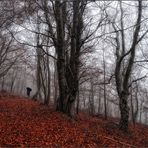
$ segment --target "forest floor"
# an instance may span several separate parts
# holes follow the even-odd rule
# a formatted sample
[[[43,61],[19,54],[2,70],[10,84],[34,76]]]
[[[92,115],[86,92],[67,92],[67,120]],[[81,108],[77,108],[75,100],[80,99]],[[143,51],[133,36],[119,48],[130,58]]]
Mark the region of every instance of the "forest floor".
[[[130,130],[128,133],[124,133],[118,130],[115,119],[111,119],[105,120],[101,117],[91,117],[86,114],[82,113],[79,114],[77,121],[72,120],[63,114],[55,111],[50,107],[45,106],[38,102],[33,101],[28,99],[15,96],[2,96],[1,94],[0,99],[0,147],[59,147],[72,148],[91,147],[89,148],[98,147],[148,147],[148,126],[137,124],[134,126],[130,123]]]

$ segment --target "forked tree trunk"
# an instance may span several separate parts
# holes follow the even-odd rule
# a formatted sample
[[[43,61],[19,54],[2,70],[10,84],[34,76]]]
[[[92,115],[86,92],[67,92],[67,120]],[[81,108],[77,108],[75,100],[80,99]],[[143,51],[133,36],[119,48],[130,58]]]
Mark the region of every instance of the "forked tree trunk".
[[[115,76],[116,82],[116,86],[119,98],[119,105],[121,117],[119,125],[121,130],[126,131],[128,130],[128,126],[129,110],[128,103],[129,87],[130,85],[129,80],[132,74],[133,65],[134,63],[137,46],[138,42],[145,36],[141,36],[140,40],[139,39],[139,35],[141,26],[142,12],[142,1],[140,0],[138,2],[138,15],[136,23],[135,28],[133,35],[133,39],[132,44],[128,51],[126,53],[125,50],[125,36],[124,32],[125,28],[124,27],[123,12],[122,5],[122,1],[120,2],[121,18],[121,31],[119,32],[116,26],[113,23],[113,27],[116,32],[116,54],[117,59],[116,60]],[[123,65],[125,60],[126,60],[127,66],[123,69],[122,70],[122,65]],[[121,42],[119,37],[121,34]],[[128,56],[129,55],[128,61],[126,57]]]
[[[57,32],[57,43],[56,47],[57,55],[57,71],[58,75],[59,91],[59,96],[57,106],[57,110],[63,112],[69,116],[73,116],[73,109],[74,103],[76,99],[79,83],[78,85],[79,78],[78,80],[79,70],[79,63],[81,44],[81,38],[83,26],[83,18],[82,18],[84,6],[82,5],[80,0],[76,1],[73,1],[73,16],[71,32],[72,34],[70,37],[71,42],[70,45],[70,50],[69,56],[66,48],[65,31],[66,13],[66,3],[60,3],[60,1],[55,1],[56,18]],[[67,56],[69,60],[65,60]]]

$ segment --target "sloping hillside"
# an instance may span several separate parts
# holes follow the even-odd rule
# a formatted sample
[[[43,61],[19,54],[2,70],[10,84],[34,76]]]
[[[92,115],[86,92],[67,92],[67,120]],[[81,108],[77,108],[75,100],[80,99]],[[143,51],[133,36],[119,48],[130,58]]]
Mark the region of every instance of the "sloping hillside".
[[[79,116],[77,121],[72,120],[61,113],[56,112],[50,107],[45,106],[37,102],[32,101],[27,99],[15,96],[1,96],[0,99],[0,146],[5,147],[13,146],[26,147],[30,147],[37,146],[41,147],[45,146],[52,147],[97,147],[148,147],[148,127],[141,125],[136,124],[134,128],[131,124],[129,133],[123,133],[119,131],[116,124],[114,124],[114,118],[106,121],[102,118],[96,117],[90,117],[82,113]]]

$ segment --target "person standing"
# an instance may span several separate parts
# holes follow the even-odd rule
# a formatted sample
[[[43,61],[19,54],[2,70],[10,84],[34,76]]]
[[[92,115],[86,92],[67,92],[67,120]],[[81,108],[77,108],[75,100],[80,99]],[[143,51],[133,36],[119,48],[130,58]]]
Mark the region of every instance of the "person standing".
[[[30,92],[33,90],[29,87],[26,87],[27,92],[27,96],[30,97]]]

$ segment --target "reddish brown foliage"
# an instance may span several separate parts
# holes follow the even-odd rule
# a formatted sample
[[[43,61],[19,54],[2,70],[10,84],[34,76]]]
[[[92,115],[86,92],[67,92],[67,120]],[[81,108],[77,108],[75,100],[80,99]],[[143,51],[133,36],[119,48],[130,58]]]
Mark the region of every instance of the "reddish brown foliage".
[[[0,99],[0,146],[4,146],[7,147],[12,146],[17,147],[15,146],[22,147],[32,147],[37,146],[41,147],[45,146],[52,147],[92,147],[148,147],[148,128],[138,124],[134,127],[130,125],[130,132],[126,134],[118,130],[117,126],[113,125],[113,120],[106,121],[100,118],[96,117],[90,118],[86,115],[81,113],[79,117],[78,121],[71,120],[64,115],[60,113],[55,112],[49,107],[42,105],[37,102],[33,102],[33,101],[17,97],[6,96]]]

